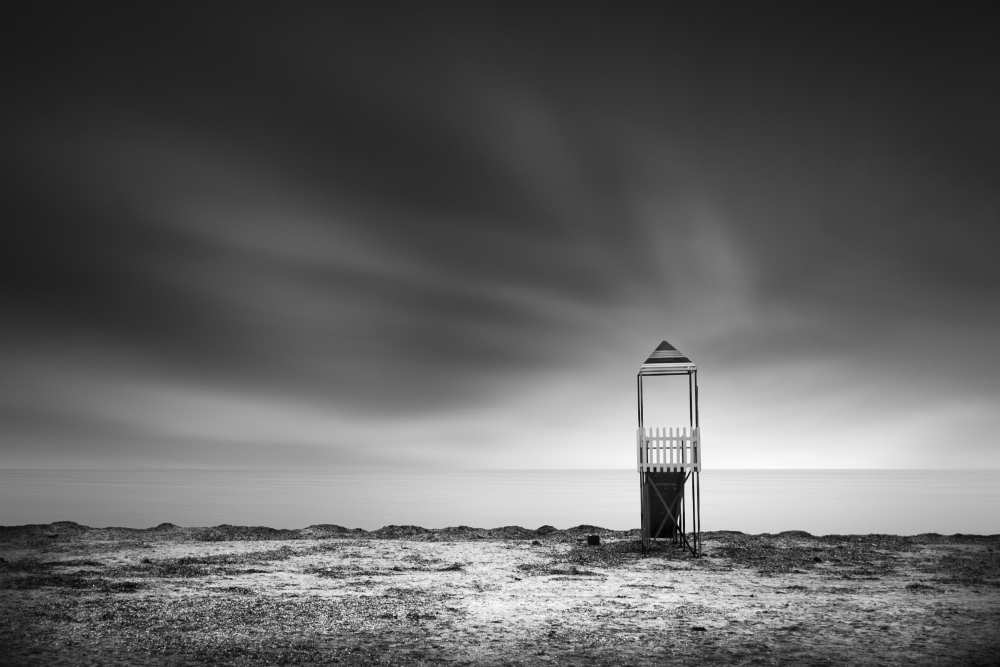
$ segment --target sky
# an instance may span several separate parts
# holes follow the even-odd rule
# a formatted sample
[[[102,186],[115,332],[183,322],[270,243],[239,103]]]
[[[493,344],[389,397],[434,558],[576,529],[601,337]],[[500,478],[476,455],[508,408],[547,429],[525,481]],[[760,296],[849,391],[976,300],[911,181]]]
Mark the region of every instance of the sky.
[[[0,467],[507,468],[624,468],[634,465],[635,371],[664,338],[698,363],[705,467],[895,467],[1000,468],[1000,267],[995,259],[1000,235],[1000,98],[994,25],[973,13],[852,13],[843,8],[815,16],[750,11],[464,9],[284,11],[247,5],[239,12],[148,7],[123,13],[86,6],[60,13],[48,5],[23,6],[10,22],[5,135],[9,171],[0,288]]]

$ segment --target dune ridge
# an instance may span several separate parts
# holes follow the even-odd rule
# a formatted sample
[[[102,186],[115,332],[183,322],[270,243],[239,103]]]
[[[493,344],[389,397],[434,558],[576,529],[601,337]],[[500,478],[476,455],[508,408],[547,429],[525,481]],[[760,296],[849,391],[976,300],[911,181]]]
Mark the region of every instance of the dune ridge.
[[[389,524],[373,530],[346,527],[338,524],[315,524],[300,528],[280,528],[226,524],[203,527],[186,527],[167,522],[146,528],[116,527],[93,527],[70,521],[58,521],[44,524],[0,525],[0,542],[27,542],[50,539],[115,540],[149,538],[188,541],[236,541],[303,540],[334,538],[404,539],[421,541],[490,540],[525,540],[538,539],[575,541],[587,535],[598,535],[605,539],[619,540],[640,539],[640,529],[618,530],[587,524],[561,529],[546,524],[534,529],[514,525],[486,528],[463,525],[434,528],[405,524]],[[732,530],[719,530],[702,533],[706,540],[721,539],[731,536],[841,540],[855,538],[904,540],[915,544],[988,542],[996,540],[1000,535],[922,533],[913,535],[878,534],[834,535],[816,535],[800,530],[788,530],[775,533],[750,534]]]

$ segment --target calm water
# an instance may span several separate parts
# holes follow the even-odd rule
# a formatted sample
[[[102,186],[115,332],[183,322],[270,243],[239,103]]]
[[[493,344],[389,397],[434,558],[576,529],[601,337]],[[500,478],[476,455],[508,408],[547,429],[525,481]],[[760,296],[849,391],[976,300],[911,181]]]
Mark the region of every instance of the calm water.
[[[147,527],[166,521],[191,527],[224,523],[296,528],[325,522],[370,529],[392,523],[440,527],[462,524],[485,527],[515,524],[531,527],[547,524],[563,527],[586,523],[613,528],[630,528],[638,526],[638,475],[632,470],[445,472],[329,472],[206,470],[109,471],[91,470],[0,470],[0,525],[70,520],[93,526]],[[702,473],[702,512],[704,528],[764,532],[798,529],[816,533],[1000,533],[1000,471],[800,470],[710,470]]]

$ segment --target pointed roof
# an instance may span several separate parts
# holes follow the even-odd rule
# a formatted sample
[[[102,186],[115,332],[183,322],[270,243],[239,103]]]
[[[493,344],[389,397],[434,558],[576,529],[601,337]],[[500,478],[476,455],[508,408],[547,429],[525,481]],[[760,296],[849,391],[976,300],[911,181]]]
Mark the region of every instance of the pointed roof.
[[[640,366],[640,372],[648,370],[670,370],[674,369],[681,370],[694,369],[695,365],[687,356],[664,339]]]

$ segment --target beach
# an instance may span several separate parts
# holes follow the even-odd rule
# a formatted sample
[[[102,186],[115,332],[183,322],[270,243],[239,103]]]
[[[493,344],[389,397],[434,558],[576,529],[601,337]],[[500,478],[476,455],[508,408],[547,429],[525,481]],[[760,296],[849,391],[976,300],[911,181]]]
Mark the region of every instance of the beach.
[[[1000,535],[870,535],[814,536],[800,531],[757,535],[721,531],[705,533],[702,558],[666,543],[643,556],[636,531],[614,531],[586,525],[568,529],[507,527],[494,529],[388,526],[371,532],[325,524],[299,529],[229,526],[190,529],[165,523],[150,529],[96,528],[66,522],[0,528],[0,660],[5,664],[185,664],[364,663],[563,664],[764,663],[995,664],[1000,657]],[[599,535],[600,546],[587,546],[586,535]]]

